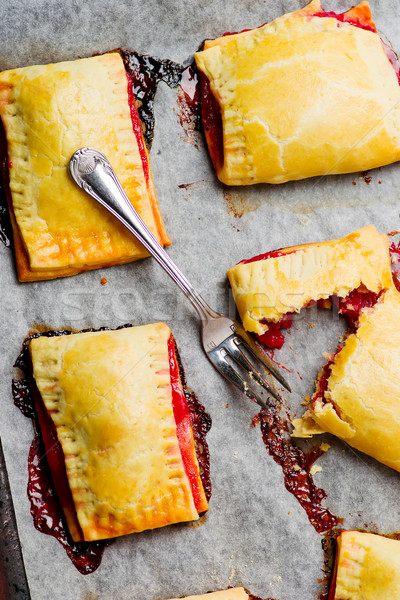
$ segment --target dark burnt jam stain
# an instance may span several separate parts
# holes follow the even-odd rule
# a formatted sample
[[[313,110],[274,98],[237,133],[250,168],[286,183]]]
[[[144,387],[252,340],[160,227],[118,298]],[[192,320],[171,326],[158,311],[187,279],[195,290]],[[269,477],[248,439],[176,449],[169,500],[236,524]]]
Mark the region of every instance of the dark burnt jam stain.
[[[184,131],[186,138],[185,140],[199,150],[202,140],[202,134],[203,130],[201,114],[200,92],[197,72],[194,64],[186,67],[183,71],[179,85],[177,102],[179,113],[179,121]]]
[[[368,185],[370,185],[372,181],[372,176],[369,175],[369,171],[365,171],[360,174],[360,178]]]
[[[133,92],[136,100],[136,104],[143,129],[143,133],[148,151],[153,143],[155,121],[154,116],[154,100],[158,84],[162,81],[172,88],[176,88],[180,83],[185,67],[168,59],[160,59],[147,55],[143,55],[133,51],[129,51],[121,50],[121,54],[125,64],[125,68],[132,80],[133,84]]]
[[[52,330],[33,334],[25,340],[20,354],[15,362],[14,367],[19,369],[25,375],[18,379],[14,379],[12,383],[12,391],[14,403],[25,416],[32,419],[34,431],[34,437],[29,454],[28,463],[28,495],[31,505],[31,511],[35,528],[43,533],[53,536],[61,543],[74,565],[81,574],[88,574],[94,572],[100,565],[104,550],[113,540],[103,540],[95,542],[73,542],[69,535],[68,528],[65,522],[63,512],[58,500],[45,452],[28,376],[29,368],[29,355],[28,351],[30,340],[43,336],[50,337],[64,335],[70,335],[76,332],[69,330]],[[205,437],[210,429],[211,425],[211,418],[200,403],[195,394],[186,385],[186,380],[178,352],[176,352],[183,388],[190,412],[196,451],[200,467],[200,472],[207,499],[211,498],[211,487],[209,463],[209,452]],[[81,332],[108,331],[108,326],[97,329],[88,328]],[[116,328],[120,329],[133,326],[127,324]]]
[[[7,160],[7,143],[4,128],[0,118],[0,241],[7,247],[11,247],[12,231],[8,208],[7,199],[5,190],[9,184],[9,176]]]
[[[260,423],[263,440],[268,452],[281,467],[283,472],[285,488],[293,494],[307,514],[310,522],[318,533],[323,533],[330,530],[338,525],[340,519],[332,514],[329,510],[321,505],[327,495],[324,490],[316,486],[310,473],[310,469],[314,461],[323,454],[323,450],[314,448],[309,453],[305,453],[290,437],[288,431],[288,422],[279,415],[277,409],[263,410],[253,419],[253,425]]]

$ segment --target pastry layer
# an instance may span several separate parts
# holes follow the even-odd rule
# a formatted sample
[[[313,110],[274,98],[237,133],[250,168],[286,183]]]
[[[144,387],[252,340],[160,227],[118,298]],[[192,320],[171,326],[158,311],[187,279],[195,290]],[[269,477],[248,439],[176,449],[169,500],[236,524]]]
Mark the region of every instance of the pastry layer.
[[[400,542],[374,534],[365,533],[354,531],[343,531],[337,540],[337,549],[335,569],[336,577],[331,590],[330,600],[396,600],[400,598]]]
[[[343,347],[334,358],[323,395],[316,393],[310,406],[303,419],[294,421],[295,429],[293,435],[297,437],[308,437],[313,434],[326,431],[336,435],[354,447],[400,472],[400,369],[400,294],[393,286],[383,294],[373,308],[364,309],[361,314],[356,332],[348,336]]]
[[[243,587],[233,588],[216,592],[207,593],[205,594],[185,597],[185,600],[248,600],[249,596]],[[175,598],[174,600],[180,600]]]
[[[20,68],[0,73],[0,114],[6,134],[9,172],[9,202],[12,215],[18,272],[21,280],[45,279],[72,274],[93,268],[131,261],[148,255],[144,248],[104,209],[77,186],[71,179],[68,172],[68,162],[74,151],[83,146],[92,146],[101,150],[110,160],[130,200],[161,244],[170,243],[164,228],[155,194],[143,139],[137,126],[134,131],[132,118],[138,120],[136,108],[129,105],[127,77],[121,56],[114,52],[100,56],[68,62]]]
[[[400,88],[396,72],[388,58],[379,36],[371,27],[365,29],[322,12],[319,0],[313,0],[304,10],[285,15],[256,29],[205,42],[204,50],[195,54],[197,67],[207,82],[214,102],[215,126],[204,128],[218,178],[227,185],[245,185],[263,182],[276,184],[313,176],[360,171],[395,162],[400,159]],[[360,13],[367,22],[371,23],[368,3],[364,2],[351,13]],[[222,140],[213,139],[221,127]]]
[[[392,282],[389,255],[389,242],[387,236],[379,234],[374,226],[368,226],[338,240],[295,246],[279,250],[278,255],[266,259],[239,263],[227,272],[236,304],[244,326],[247,330],[262,335],[268,330],[268,320],[276,324],[287,313],[298,312],[310,302],[328,298],[333,295],[343,298],[350,292],[362,285],[372,292],[378,292],[391,286]]]
[[[33,375],[47,413],[53,422],[64,455],[66,472],[83,540],[88,541],[116,536],[199,518],[182,455],[174,413],[168,346],[171,332],[165,324],[159,323],[140,327],[56,337],[42,337],[32,340],[30,346]],[[74,523],[70,530],[75,540],[78,535]],[[208,509],[205,501],[201,510]],[[65,513],[69,524],[69,513]],[[203,488],[198,474],[199,484]]]

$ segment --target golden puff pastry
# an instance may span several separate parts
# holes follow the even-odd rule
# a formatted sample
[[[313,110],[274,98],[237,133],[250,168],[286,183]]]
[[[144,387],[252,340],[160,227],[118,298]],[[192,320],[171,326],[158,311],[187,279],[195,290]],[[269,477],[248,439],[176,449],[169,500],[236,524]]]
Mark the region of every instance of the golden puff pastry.
[[[305,9],[285,15],[258,28],[204,42],[204,50],[195,54],[196,63],[201,75],[203,124],[209,148],[219,179],[227,185],[245,185],[259,183],[277,184],[308,177],[359,171],[392,163],[400,159],[400,89],[398,77],[372,21],[368,3],[364,2],[344,14],[324,13],[319,0],[313,0]]]
[[[45,443],[49,428],[54,431],[60,445],[61,465],[55,474],[53,459],[49,460],[57,492],[64,511],[72,538],[76,541],[92,541],[150,529],[178,522],[199,519],[199,513],[208,509],[194,446],[189,413],[179,376],[173,341],[169,328],[163,322],[150,325],[110,331],[90,332],[33,339],[30,344],[33,377],[37,386],[35,402]]]
[[[198,595],[184,597],[184,600],[249,600],[249,595],[244,588],[240,587],[238,588],[232,588],[225,590]],[[174,600],[180,600],[175,598]]]
[[[303,418],[292,422],[295,426],[293,437],[309,437],[314,433],[329,432],[339,437],[352,446],[400,472],[400,424],[400,293],[392,286],[380,296],[375,306],[362,310],[356,331],[347,337],[342,348],[322,370],[316,384],[316,390],[311,403]]]
[[[400,541],[373,534],[354,531],[343,531],[337,539],[337,547],[335,567],[329,600],[400,600]]]
[[[341,239],[289,247],[239,263],[227,272],[237,307],[245,329],[262,336],[268,330],[268,322],[277,323],[288,313],[298,312],[312,301],[327,299],[333,295],[343,298],[362,285],[369,290],[377,293],[391,286],[392,282],[389,254],[389,242],[387,236],[379,234],[373,225],[363,228]]]
[[[160,243],[167,246],[170,242],[163,225],[153,185],[150,168],[133,96],[128,95],[128,79],[120,53],[114,52],[99,56],[61,63],[20,68],[0,73],[0,114],[6,135],[8,166],[8,174],[3,174],[12,220],[18,272],[21,282],[70,275],[98,267],[124,263],[147,256],[145,249],[106,211],[76,185],[69,176],[67,166],[73,152],[83,146],[92,146],[101,150],[110,160],[130,200]]]

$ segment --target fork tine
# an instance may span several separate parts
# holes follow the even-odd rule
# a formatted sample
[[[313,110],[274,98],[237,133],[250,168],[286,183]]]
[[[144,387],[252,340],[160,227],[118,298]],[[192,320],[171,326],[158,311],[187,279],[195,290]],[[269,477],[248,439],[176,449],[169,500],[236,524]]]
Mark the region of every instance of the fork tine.
[[[286,390],[290,392],[292,391],[290,386],[286,380],[281,374],[272,361],[267,355],[262,355],[255,342],[246,332],[241,330],[239,333],[237,330],[236,334],[238,341],[246,347],[246,348],[254,358],[258,359],[271,374],[273,376],[277,379]]]
[[[239,341],[234,338],[233,337],[232,342],[234,345],[234,352],[228,351],[229,356],[250,374],[257,382],[260,385],[272,396],[278,401],[282,400],[281,399],[278,394],[269,384],[262,376],[255,367],[248,359],[239,347]]]
[[[213,359],[212,361],[215,367],[219,370],[222,375],[232,383],[243,393],[249,398],[257,403],[261,407],[265,409],[268,407],[264,400],[251,388],[247,384],[238,373],[226,360],[221,351],[214,352],[214,357],[218,359],[216,363]]]

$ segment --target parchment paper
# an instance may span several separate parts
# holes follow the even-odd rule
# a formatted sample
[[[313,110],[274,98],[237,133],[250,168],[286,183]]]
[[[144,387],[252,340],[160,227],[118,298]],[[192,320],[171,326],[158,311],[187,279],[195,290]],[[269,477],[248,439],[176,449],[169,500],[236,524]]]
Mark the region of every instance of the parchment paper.
[[[316,600],[323,561],[320,536],[314,531],[299,503],[285,490],[281,471],[266,451],[259,429],[249,426],[257,408],[226,383],[207,361],[200,346],[198,321],[191,307],[162,269],[151,259],[55,281],[19,284],[15,276],[12,251],[0,246],[1,332],[0,433],[4,448],[32,600],[147,600],[199,593],[241,584],[259,596],[286,600]],[[199,526],[179,525],[121,538],[105,551],[102,564],[93,575],[80,576],[57,541],[34,530],[26,493],[28,452],[32,438],[32,425],[11,403],[12,364],[29,329],[37,322],[57,327],[117,326],[126,322],[141,324],[164,319],[172,328],[179,346],[188,381],[212,416],[213,426],[209,436],[213,490],[209,514]],[[338,237],[372,222],[383,233],[400,227],[399,210],[400,164],[373,171],[370,186],[358,174],[289,184],[227,190],[218,184],[202,141],[198,150],[188,142],[178,121],[177,92],[161,84],[157,93],[155,138],[150,157],[156,189],[166,225],[173,242],[169,254],[215,309],[235,314],[224,272],[239,260],[277,247]],[[122,47],[188,64],[202,39],[255,26],[303,5],[303,0],[211,0],[201,2],[104,0],[93,2],[42,0],[0,1],[0,69],[75,58]],[[317,462],[324,468],[315,481],[329,493],[326,503],[335,514],[344,518],[346,528],[361,527],[382,532],[400,531],[399,494],[400,475],[333,438],[325,435],[317,440],[330,442],[332,448]],[[304,395],[312,393],[313,381],[328,349],[334,349],[345,327],[335,313],[312,310],[303,312],[287,336],[287,343],[275,358],[292,370],[287,375],[294,391],[288,399],[292,415],[301,413]],[[379,30],[399,49],[399,0],[370,0]],[[340,12],[350,8],[350,0],[327,0],[325,9]],[[103,276],[109,280],[105,287],[99,283]]]

